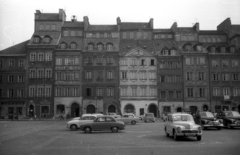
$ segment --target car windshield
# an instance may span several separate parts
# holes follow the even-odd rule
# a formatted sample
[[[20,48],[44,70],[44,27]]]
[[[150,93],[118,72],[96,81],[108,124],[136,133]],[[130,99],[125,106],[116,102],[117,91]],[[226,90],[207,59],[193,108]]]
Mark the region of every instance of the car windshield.
[[[225,112],[225,115],[228,117],[240,117],[240,115],[237,111],[233,111],[231,112]]]
[[[186,115],[176,115],[178,116],[173,116],[173,121],[193,121],[193,120],[192,116]]]
[[[201,117],[214,117],[214,115],[210,112],[204,112],[200,113]]]

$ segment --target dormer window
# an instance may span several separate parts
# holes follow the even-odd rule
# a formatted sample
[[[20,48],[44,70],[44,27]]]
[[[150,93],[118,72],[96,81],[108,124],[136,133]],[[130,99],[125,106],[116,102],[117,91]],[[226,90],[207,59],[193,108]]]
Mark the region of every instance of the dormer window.
[[[187,52],[190,52],[190,45],[187,45],[185,48]]]
[[[162,50],[161,55],[167,56],[168,54],[168,50]]]
[[[66,43],[61,43],[60,46],[61,49],[66,49],[67,46]]]
[[[235,47],[230,47],[230,51],[231,53],[235,53]]]
[[[76,43],[71,43],[71,46],[70,44],[71,49],[76,49],[76,45],[77,47]]]
[[[113,45],[110,43],[108,43],[107,46],[107,51],[109,51],[113,50]]]
[[[202,51],[202,46],[201,45],[197,45],[197,48],[196,46],[197,51]]]
[[[95,45],[92,44],[88,44],[88,50],[92,51],[93,50],[93,46]]]
[[[51,40],[51,38],[47,36],[47,38],[46,36],[43,40],[45,44],[49,44]]]
[[[33,38],[33,42],[36,43],[40,43],[40,37],[36,36]]]
[[[171,50],[170,53],[170,55],[175,56],[176,54],[176,50]]]

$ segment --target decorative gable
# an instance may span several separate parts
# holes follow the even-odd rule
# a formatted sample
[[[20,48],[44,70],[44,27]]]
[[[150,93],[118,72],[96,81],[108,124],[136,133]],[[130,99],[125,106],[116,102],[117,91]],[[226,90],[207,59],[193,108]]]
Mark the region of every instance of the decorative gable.
[[[150,56],[155,56],[153,54],[139,47],[135,47],[137,48],[134,48],[124,54],[124,56],[131,56],[135,57]]]

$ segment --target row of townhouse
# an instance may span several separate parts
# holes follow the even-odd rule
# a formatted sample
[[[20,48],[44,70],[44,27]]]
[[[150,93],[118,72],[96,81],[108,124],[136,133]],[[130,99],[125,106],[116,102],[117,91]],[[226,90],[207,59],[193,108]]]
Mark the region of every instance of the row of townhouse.
[[[178,27],[176,22],[168,29],[153,29],[153,18],[148,22],[121,22],[120,17],[116,19],[116,25],[91,25],[87,16],[83,17],[83,21],[78,21],[74,15],[71,21],[66,21],[66,14],[61,8],[58,13],[43,13],[37,10],[35,16],[34,32],[30,40],[0,51],[0,118],[7,118],[9,114],[17,114],[23,116],[49,117],[63,115],[71,117],[79,116],[85,113],[102,113],[106,114],[111,112],[122,113],[134,113],[138,116],[150,111],[159,117],[166,112],[176,112],[187,111],[196,112],[197,110],[204,111],[240,110],[240,25],[232,25],[229,18],[218,25],[217,30],[200,30],[198,22],[192,27]]]

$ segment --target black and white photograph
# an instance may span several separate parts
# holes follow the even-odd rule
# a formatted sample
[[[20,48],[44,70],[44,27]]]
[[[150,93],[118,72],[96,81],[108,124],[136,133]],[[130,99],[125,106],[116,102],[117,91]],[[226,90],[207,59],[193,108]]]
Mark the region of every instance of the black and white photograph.
[[[7,155],[178,155],[239,155],[240,151],[240,0],[80,0],[0,0],[0,155]]]

